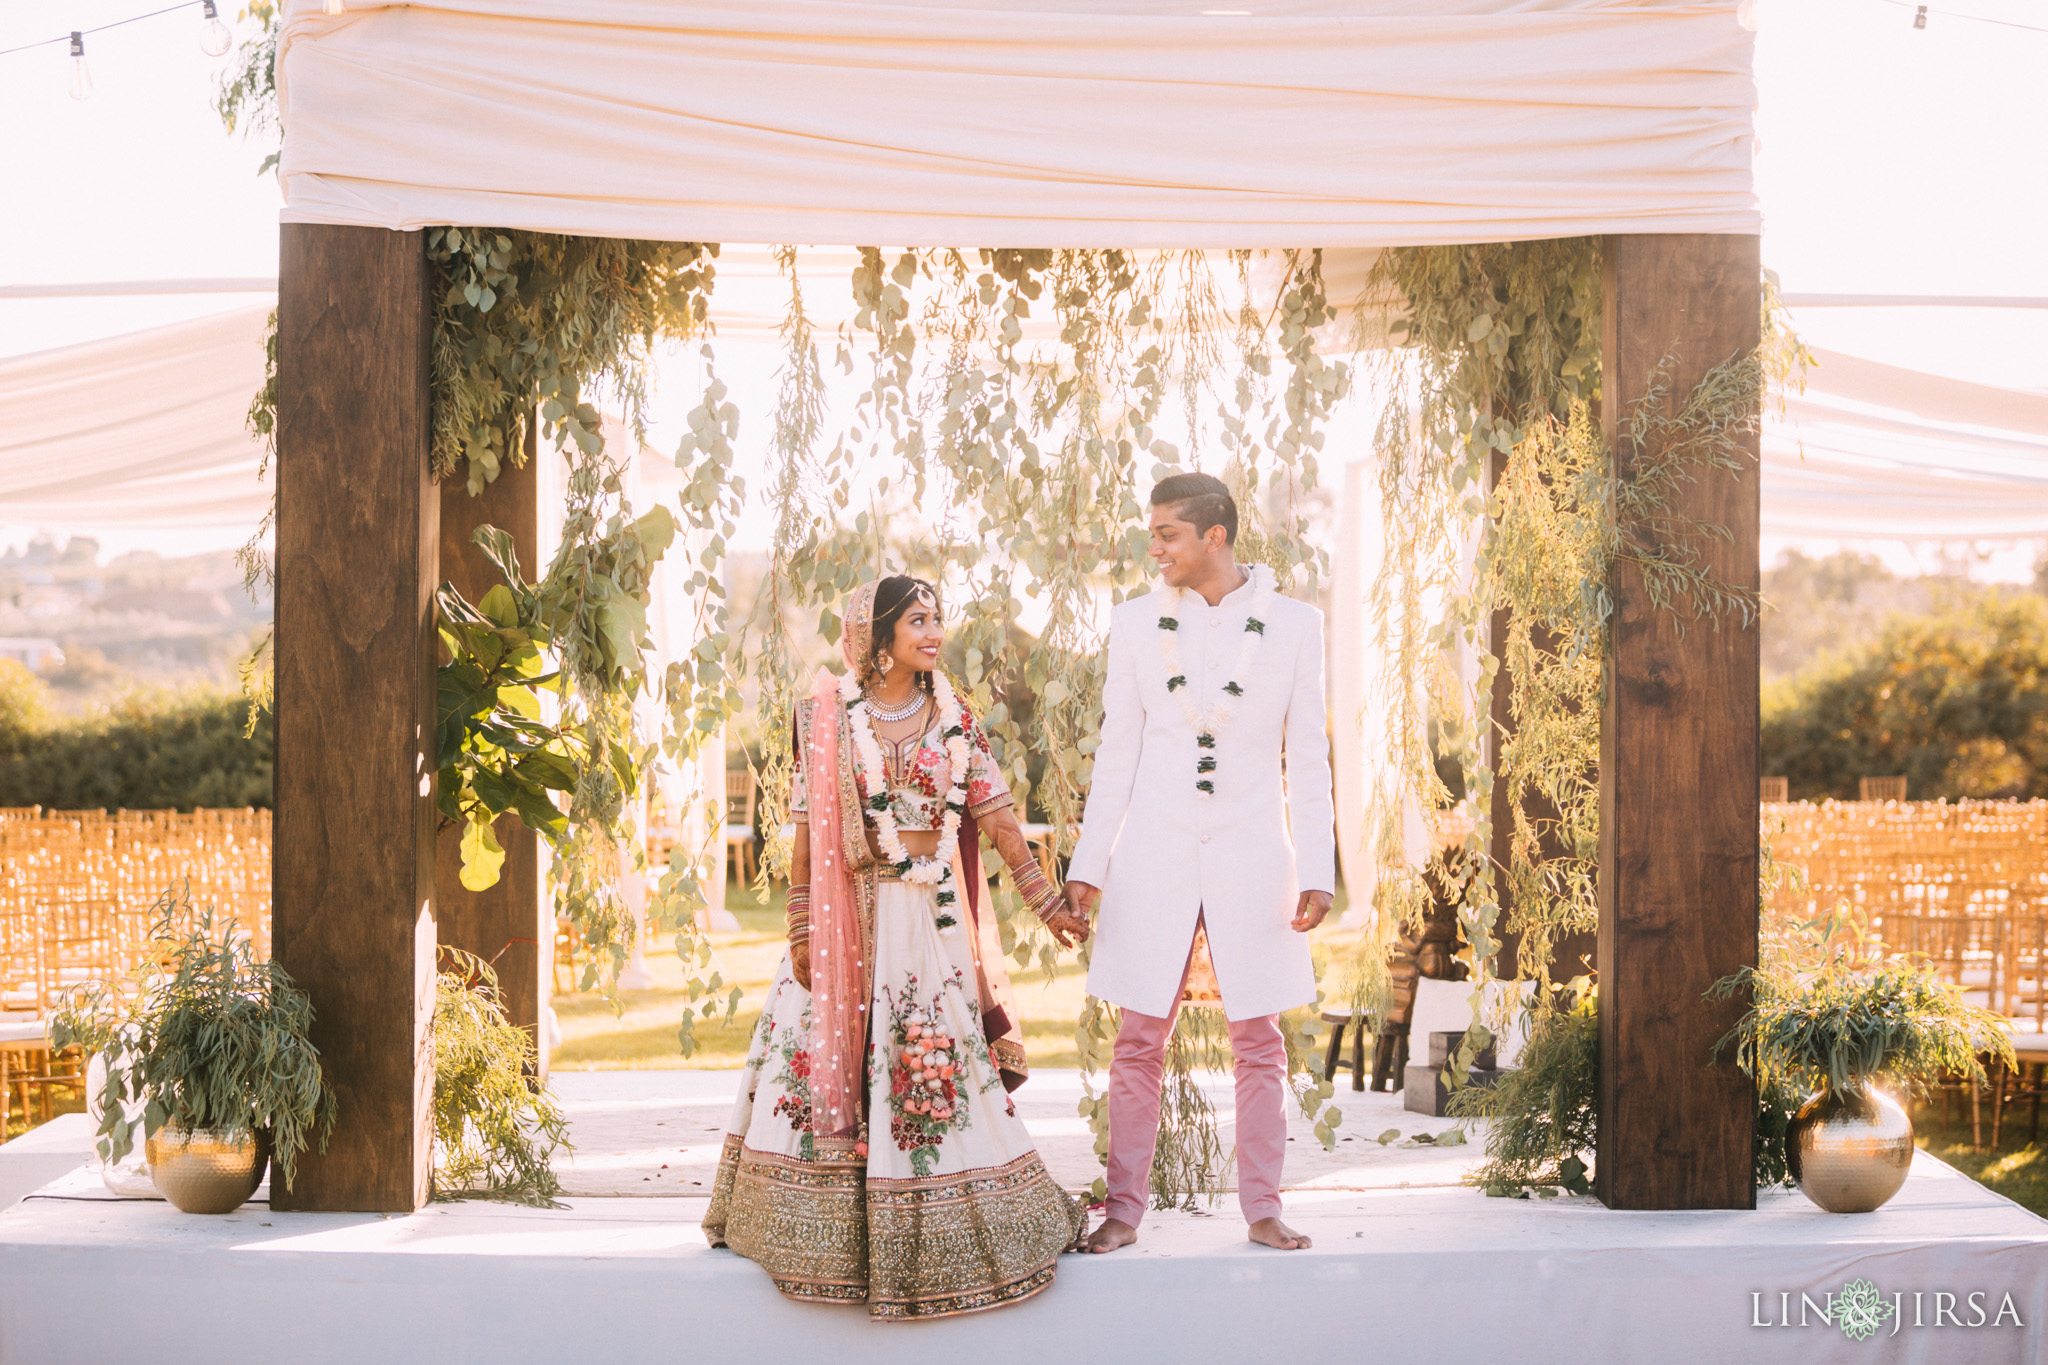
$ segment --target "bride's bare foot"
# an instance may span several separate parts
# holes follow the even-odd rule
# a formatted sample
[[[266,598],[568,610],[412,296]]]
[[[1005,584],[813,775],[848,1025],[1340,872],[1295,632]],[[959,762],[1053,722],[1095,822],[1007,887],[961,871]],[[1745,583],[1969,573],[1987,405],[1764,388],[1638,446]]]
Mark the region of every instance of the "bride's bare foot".
[[[1313,1245],[1310,1238],[1291,1229],[1277,1217],[1269,1217],[1253,1223],[1248,1228],[1249,1239],[1255,1243],[1283,1250],[1306,1249]]]
[[[1086,1250],[1091,1253],[1106,1253],[1137,1242],[1137,1231],[1134,1226],[1112,1217],[1090,1232],[1086,1239]]]

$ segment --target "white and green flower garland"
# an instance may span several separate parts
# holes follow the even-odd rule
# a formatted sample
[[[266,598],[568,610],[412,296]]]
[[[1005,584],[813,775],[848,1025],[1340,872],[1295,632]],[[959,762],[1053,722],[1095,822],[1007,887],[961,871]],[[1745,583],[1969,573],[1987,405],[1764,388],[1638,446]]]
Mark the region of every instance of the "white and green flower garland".
[[[951,933],[959,923],[952,910],[958,899],[952,870],[966,807],[965,781],[970,759],[960,704],[944,672],[933,674],[934,693],[939,708],[941,732],[949,761],[949,781],[937,850],[930,857],[914,858],[903,845],[892,808],[886,770],[865,697],[851,671],[838,682],[859,761],[866,818],[875,828],[879,849],[897,876],[907,883],[936,886],[937,924],[942,931]]]
[[[1178,702],[1195,732],[1198,749],[1196,790],[1204,801],[1213,795],[1217,737],[1233,715],[1237,701],[1244,695],[1244,682],[1264,635],[1265,623],[1261,614],[1271,592],[1270,580],[1263,566],[1254,566],[1247,570],[1253,585],[1253,596],[1238,652],[1219,694],[1205,707],[1196,707],[1178,644],[1179,614],[1186,595],[1182,588],[1165,588],[1165,610],[1158,619],[1161,656],[1167,674],[1166,687]]]

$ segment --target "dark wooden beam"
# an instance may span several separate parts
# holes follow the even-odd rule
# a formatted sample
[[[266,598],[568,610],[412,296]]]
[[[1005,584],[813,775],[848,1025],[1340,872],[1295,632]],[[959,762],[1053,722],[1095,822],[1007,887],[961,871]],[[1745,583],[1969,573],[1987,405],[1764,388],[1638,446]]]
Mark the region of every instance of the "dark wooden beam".
[[[1614,612],[1602,730],[1599,969],[1601,1054],[1596,1192],[1608,1206],[1623,1209],[1753,1208],[1754,1100],[1752,1086],[1727,1057],[1710,1064],[1710,1050],[1740,1011],[1737,1003],[1709,1003],[1703,995],[1716,980],[1756,961],[1758,932],[1758,630],[1732,619],[1680,625],[1650,602],[1640,571],[1623,562],[1612,573]],[[1606,242],[1603,416],[1622,476],[1647,453],[1626,442],[1628,415],[1667,358],[1672,402],[1681,402],[1710,369],[1757,346],[1760,314],[1759,239],[1732,235],[1630,235]],[[1726,528],[1729,540],[1706,542],[1708,567],[1725,582],[1754,588],[1759,575],[1757,446],[1752,435],[1742,471],[1701,470],[1669,512]]]
[[[540,1076],[547,1072],[546,1030],[539,1026],[547,1001],[553,941],[553,916],[546,914],[537,835],[509,814],[496,821],[495,834],[507,854],[498,884],[482,892],[470,892],[460,885],[459,828],[444,829],[439,838],[436,870],[438,942],[470,952],[494,965],[508,1018],[535,1036]],[[473,533],[479,526],[492,525],[512,535],[522,574],[531,582],[536,576],[539,539],[537,466],[533,423],[528,421],[525,466],[501,468],[498,478],[474,497],[461,477],[444,481],[440,493],[440,576],[474,603],[503,577],[474,544]]]
[[[280,258],[274,895],[275,956],[313,999],[315,1037],[340,1105],[329,1151],[302,1156],[295,1188],[273,1190],[273,1207],[305,1210],[412,1211],[430,1197],[433,1068],[429,1040],[436,939],[433,907],[435,820],[431,800],[436,645],[431,602],[438,568],[439,494],[429,476],[429,274],[420,233],[295,223],[283,227]]]

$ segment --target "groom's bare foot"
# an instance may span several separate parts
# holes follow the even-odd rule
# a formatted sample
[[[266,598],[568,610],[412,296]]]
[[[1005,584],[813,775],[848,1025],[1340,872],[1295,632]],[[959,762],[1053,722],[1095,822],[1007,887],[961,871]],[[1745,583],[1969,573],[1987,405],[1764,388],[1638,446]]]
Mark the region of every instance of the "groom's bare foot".
[[[1091,1253],[1106,1253],[1136,1242],[1138,1233],[1135,1227],[1118,1219],[1111,1218],[1106,1220],[1086,1237],[1086,1250]]]
[[[1307,1249],[1312,1245],[1310,1238],[1293,1230],[1276,1217],[1270,1217],[1253,1222],[1248,1229],[1248,1237],[1252,1242],[1282,1250]]]

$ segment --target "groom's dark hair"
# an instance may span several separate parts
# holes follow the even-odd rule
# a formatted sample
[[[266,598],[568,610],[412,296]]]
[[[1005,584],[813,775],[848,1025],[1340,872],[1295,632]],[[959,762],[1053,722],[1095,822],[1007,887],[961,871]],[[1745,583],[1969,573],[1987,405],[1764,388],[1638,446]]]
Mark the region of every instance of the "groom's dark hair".
[[[1150,495],[1151,506],[1158,507],[1174,504],[1177,517],[1191,523],[1202,536],[1213,526],[1221,525],[1225,531],[1227,544],[1234,545],[1238,530],[1238,509],[1225,484],[1213,475],[1195,472],[1170,475],[1156,483]]]

